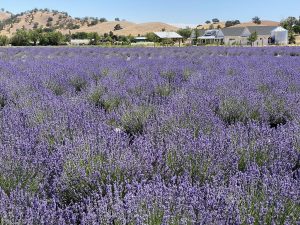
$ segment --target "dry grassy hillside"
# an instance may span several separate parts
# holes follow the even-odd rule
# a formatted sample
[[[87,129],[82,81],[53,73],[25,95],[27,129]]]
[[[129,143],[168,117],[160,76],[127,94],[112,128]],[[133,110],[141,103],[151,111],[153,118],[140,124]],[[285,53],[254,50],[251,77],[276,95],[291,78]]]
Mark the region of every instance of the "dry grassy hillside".
[[[7,19],[11,17],[11,14],[6,12],[0,12],[0,21],[6,20]]]
[[[62,32],[63,34],[81,32],[96,32],[100,34],[108,33],[111,31],[118,35],[131,35],[135,36],[139,35],[143,35],[149,32],[153,32],[160,31],[164,29],[167,31],[175,31],[180,28],[163,23],[159,22],[146,23],[138,24],[130,22],[124,21],[112,21],[100,23],[99,21],[96,25],[91,25],[91,19],[81,20],[72,18],[64,13],[48,11],[32,11],[24,13],[16,18],[13,24],[7,24],[4,28],[0,33],[1,34],[9,36],[13,35],[17,29],[27,29],[27,30],[39,27],[47,28],[45,27],[53,28]],[[0,13],[0,20],[5,20],[11,17],[5,13]],[[114,29],[117,24],[120,24],[122,28],[121,30],[116,30]],[[74,30],[74,25],[78,27]]]
[[[281,23],[274,21],[270,21],[264,20],[260,22],[262,23],[260,24],[256,24],[252,22],[247,22],[239,24],[238,24],[232,27],[241,27],[256,26],[279,26],[280,24]]]
[[[210,24],[206,24],[198,25],[197,28],[200,29],[208,29],[212,26],[210,25],[213,25],[214,29],[220,28],[224,28],[225,26],[225,22],[220,22],[218,23]]]
[[[230,27],[240,27],[257,26],[279,26],[280,24],[281,23],[274,21],[270,21],[265,20],[261,21],[261,24],[256,24],[252,22],[247,22],[239,24]],[[225,22],[221,22],[213,24],[208,24],[198,25],[197,28],[200,29],[210,29],[210,26],[213,25],[214,29],[220,28],[224,28],[225,26]]]

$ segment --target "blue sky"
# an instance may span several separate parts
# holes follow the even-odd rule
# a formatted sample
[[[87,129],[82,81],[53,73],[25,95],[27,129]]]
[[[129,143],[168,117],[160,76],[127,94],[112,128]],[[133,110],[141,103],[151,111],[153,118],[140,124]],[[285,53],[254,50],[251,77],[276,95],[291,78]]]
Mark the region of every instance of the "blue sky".
[[[55,9],[68,12],[71,16],[78,17],[90,16],[99,17],[104,17],[112,21],[116,17],[134,22],[140,22],[159,21],[171,23],[199,24],[216,17],[223,21],[228,20],[238,19],[242,21],[249,21],[252,17],[257,16],[263,19],[280,21],[288,16],[300,17],[300,0],[212,0],[148,0],[94,0],[5,0],[0,0],[0,8],[16,13],[35,8],[46,8]]]

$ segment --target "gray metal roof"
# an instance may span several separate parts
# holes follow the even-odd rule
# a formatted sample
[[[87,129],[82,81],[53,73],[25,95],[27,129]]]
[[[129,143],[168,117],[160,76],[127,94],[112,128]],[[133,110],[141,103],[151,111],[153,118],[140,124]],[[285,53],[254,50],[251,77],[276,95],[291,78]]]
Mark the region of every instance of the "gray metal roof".
[[[147,37],[136,37],[133,39],[138,40],[147,40]]]
[[[159,38],[164,39],[176,39],[183,38],[182,36],[175,32],[155,32],[153,33],[159,37]]]
[[[222,31],[225,36],[243,36],[243,34],[246,28],[244,27],[234,27],[230,28],[223,28]]]
[[[201,36],[201,39],[213,39],[224,38],[224,36],[223,32],[219,29],[213,29],[211,30],[207,30],[203,33],[205,34]]]
[[[271,35],[271,32],[275,29],[279,27],[277,26],[251,26],[247,27],[251,33],[257,32],[258,35]]]

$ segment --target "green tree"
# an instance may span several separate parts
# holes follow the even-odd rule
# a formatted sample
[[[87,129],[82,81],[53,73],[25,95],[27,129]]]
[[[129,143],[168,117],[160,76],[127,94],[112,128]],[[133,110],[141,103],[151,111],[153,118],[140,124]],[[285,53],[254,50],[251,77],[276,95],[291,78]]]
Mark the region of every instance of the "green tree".
[[[61,32],[47,32],[49,33],[44,33],[41,35],[40,42],[41,45],[51,45],[56,46],[64,43],[64,37]]]
[[[28,33],[30,41],[32,41],[34,46],[36,46],[38,41],[40,41],[40,39],[42,31],[41,29],[38,29],[34,30],[30,30]]]
[[[92,32],[88,34],[88,36],[90,40],[90,44],[93,45],[97,45],[100,39],[100,37],[98,33],[96,32]]]
[[[117,24],[114,28],[115,31],[123,29],[120,24]]]
[[[300,25],[297,25],[293,26],[293,31],[298,34],[300,34]]]
[[[151,42],[159,42],[159,38],[152,32],[146,34],[147,39]]]
[[[215,18],[211,20],[213,21],[211,22],[215,23],[219,23],[220,22],[219,19]]]
[[[186,29],[180,29],[176,32],[179,34],[185,39],[186,39],[190,38],[192,33],[192,29],[188,28],[184,28]]]
[[[100,18],[99,20],[101,23],[106,22],[107,22],[107,19],[105,18]]]
[[[289,44],[295,44],[296,42],[296,40],[294,32],[289,32],[288,34]]]
[[[204,23],[209,24],[212,22],[208,20]]]
[[[11,44],[14,46],[26,46],[30,45],[30,40],[29,35],[27,31],[22,29],[18,29],[16,33],[12,36],[11,40]]]
[[[248,40],[251,44],[253,47],[253,44],[256,40],[257,42],[258,36],[256,31],[252,33],[251,34],[248,39]]]
[[[258,16],[254,16],[256,17],[252,18],[252,22],[256,24],[261,24],[261,21],[259,17]]]
[[[294,17],[288,17],[288,18],[282,21],[281,21],[280,25],[286,29],[290,31],[292,31],[294,26],[299,25],[300,25],[299,23],[300,21],[299,21]]]
[[[0,35],[0,46],[6,46],[9,42],[9,38],[8,37],[4,35]]]

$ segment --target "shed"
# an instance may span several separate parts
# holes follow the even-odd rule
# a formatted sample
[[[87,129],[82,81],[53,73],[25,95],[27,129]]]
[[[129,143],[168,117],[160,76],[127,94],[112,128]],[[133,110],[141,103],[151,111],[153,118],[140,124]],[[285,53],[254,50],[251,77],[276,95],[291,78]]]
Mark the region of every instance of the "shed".
[[[183,37],[177,33],[175,32],[155,32],[153,33],[161,39],[182,39]]]
[[[175,32],[154,32],[154,34],[162,40],[175,40],[179,42],[179,47],[181,43],[181,41],[183,38],[182,36]]]

